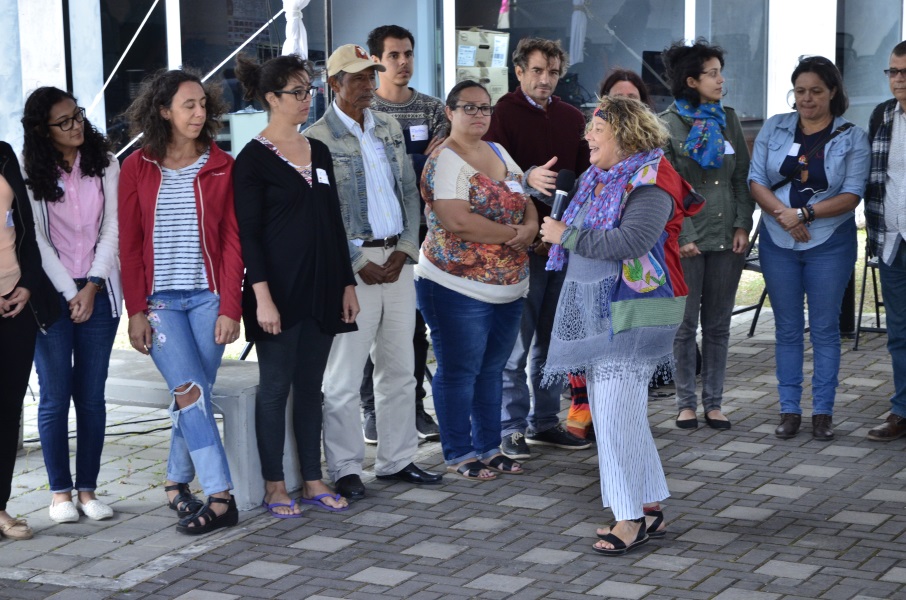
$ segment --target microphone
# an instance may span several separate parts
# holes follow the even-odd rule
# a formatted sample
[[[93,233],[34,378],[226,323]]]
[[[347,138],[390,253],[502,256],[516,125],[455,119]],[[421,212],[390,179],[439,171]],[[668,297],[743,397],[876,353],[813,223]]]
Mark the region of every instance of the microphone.
[[[563,214],[565,209],[568,205],[568,197],[575,184],[576,176],[573,171],[564,169],[558,172],[555,185],[556,190],[552,210],[551,217],[555,220],[561,220]]]

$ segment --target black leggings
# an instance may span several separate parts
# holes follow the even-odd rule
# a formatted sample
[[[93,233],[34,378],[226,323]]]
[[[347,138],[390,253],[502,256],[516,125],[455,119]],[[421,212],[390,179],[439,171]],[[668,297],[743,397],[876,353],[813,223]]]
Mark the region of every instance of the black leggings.
[[[323,333],[315,319],[308,318],[275,336],[256,341],[260,378],[256,402],[256,435],[263,476],[266,481],[281,481],[285,479],[283,468],[283,452],[285,440],[285,422],[287,397],[292,386],[293,410],[293,427],[303,479],[307,481],[321,480],[321,465],[322,405],[321,386],[332,342],[334,336]]]
[[[11,487],[17,452],[19,428],[24,396],[27,388],[34,356],[37,331],[37,325],[33,312],[28,305],[14,318],[0,318],[0,399],[0,510],[5,510],[11,494]]]

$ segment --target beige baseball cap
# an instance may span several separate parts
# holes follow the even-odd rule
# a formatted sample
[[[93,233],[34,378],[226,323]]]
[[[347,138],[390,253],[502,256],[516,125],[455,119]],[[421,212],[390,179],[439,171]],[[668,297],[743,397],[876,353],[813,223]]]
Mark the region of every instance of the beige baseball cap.
[[[329,57],[327,61],[327,66],[328,76],[333,76],[342,71],[349,73],[357,73],[367,68],[373,68],[381,72],[387,71],[383,65],[372,61],[366,49],[356,44],[346,44],[336,49]]]

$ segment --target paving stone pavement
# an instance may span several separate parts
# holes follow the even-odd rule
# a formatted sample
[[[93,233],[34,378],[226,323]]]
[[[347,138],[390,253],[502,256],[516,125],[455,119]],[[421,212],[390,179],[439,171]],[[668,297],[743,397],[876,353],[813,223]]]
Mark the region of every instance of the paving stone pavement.
[[[572,599],[577,598],[744,600],[862,600],[906,598],[906,439],[885,444],[866,441],[864,433],[886,415],[892,384],[884,336],[865,335],[856,353],[845,339],[835,419],[837,438],[828,444],[811,440],[808,400],[802,433],[791,440],[777,440],[772,434],[778,414],[773,373],[773,323],[769,311],[761,317],[755,337],[746,338],[751,312],[734,320],[726,385],[725,410],[734,423],[731,432],[676,430],[674,404],[671,398],[652,400],[648,414],[673,495],[665,504],[669,533],[624,557],[606,558],[590,552],[595,526],[607,524],[612,516],[601,507],[594,451],[571,452],[534,446],[524,474],[478,483],[447,475],[443,485],[421,488],[365,478],[369,495],[344,514],[309,510],[301,520],[275,520],[260,511],[242,513],[240,525],[197,540],[173,533],[174,515],[161,503],[168,434],[163,432],[107,438],[99,492],[118,512],[112,521],[56,525],[47,518],[48,493],[39,444],[30,441],[18,459],[10,511],[27,517],[38,533],[31,542],[0,541],[0,598],[227,600],[241,598],[311,599],[396,597],[423,600],[450,598]],[[141,431],[168,425],[162,412],[110,406],[110,431]],[[442,469],[438,443],[420,446],[420,464]],[[25,438],[36,437],[36,402],[27,398]]]

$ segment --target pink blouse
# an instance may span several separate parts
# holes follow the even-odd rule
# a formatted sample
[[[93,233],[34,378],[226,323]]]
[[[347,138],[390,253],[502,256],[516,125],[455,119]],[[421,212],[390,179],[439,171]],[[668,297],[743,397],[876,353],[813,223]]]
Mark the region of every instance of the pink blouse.
[[[97,242],[104,209],[104,200],[101,177],[83,177],[80,167],[80,152],[76,158],[70,173],[61,172],[60,185],[64,191],[64,196],[58,202],[47,202],[50,241],[56,250],[62,264],[73,279],[86,278],[95,256],[95,247]]]

